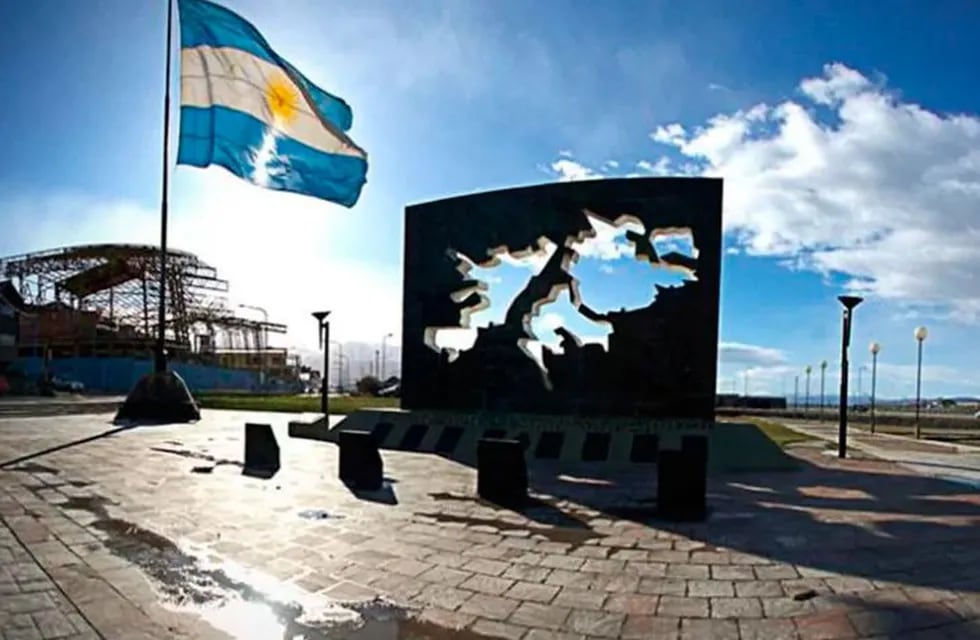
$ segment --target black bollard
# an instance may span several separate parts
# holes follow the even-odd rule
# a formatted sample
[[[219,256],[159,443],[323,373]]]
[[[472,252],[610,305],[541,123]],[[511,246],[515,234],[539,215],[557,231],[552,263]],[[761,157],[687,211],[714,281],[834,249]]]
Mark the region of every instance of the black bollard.
[[[244,474],[272,477],[280,468],[280,450],[273,431],[270,424],[245,423]]]
[[[339,477],[344,483],[353,488],[368,491],[373,491],[381,489],[383,484],[383,465],[377,443],[370,431],[346,430],[339,433]]]
[[[680,450],[663,450],[659,452],[658,467],[658,487],[657,496],[658,512],[661,517],[678,520],[703,520],[707,514],[706,497],[707,453],[708,441],[706,436],[684,436]]]
[[[491,438],[481,438],[478,443],[477,456],[478,469],[477,490],[479,497],[496,504],[510,508],[521,508],[527,503],[528,478],[523,446],[519,440]]]

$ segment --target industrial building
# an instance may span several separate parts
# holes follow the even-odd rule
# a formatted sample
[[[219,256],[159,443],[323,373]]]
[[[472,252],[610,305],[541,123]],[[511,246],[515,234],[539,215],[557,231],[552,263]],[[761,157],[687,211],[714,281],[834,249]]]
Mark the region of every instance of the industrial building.
[[[46,373],[82,383],[87,390],[125,394],[152,366],[152,353],[157,338],[159,294],[161,290],[159,247],[144,245],[103,244],[67,247],[0,259],[0,366],[6,365],[6,375],[32,380]],[[285,349],[269,347],[268,335],[286,333],[286,325],[244,317],[227,303],[228,282],[218,277],[217,270],[190,253],[169,249],[167,256],[166,346],[171,367],[183,376],[191,390],[291,389],[300,387],[300,360]]]

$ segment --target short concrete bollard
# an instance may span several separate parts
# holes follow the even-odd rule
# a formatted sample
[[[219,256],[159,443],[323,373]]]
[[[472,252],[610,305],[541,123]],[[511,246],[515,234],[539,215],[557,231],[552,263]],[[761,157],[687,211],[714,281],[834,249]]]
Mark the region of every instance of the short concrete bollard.
[[[270,424],[245,423],[244,470],[247,474],[273,476],[280,468],[280,449]]]
[[[659,515],[668,519],[691,520],[703,520],[707,515],[706,494],[707,450],[708,442],[706,436],[683,436],[681,450],[663,450],[659,452],[657,503]]]
[[[377,443],[371,433],[367,431],[350,430],[339,432],[339,477],[346,484],[353,488],[369,491],[375,491],[381,489],[383,484],[383,465]]]
[[[488,438],[481,438],[478,443],[477,454],[478,471],[477,492],[480,497],[488,501],[505,507],[518,508],[524,506],[527,501],[528,478],[523,446],[519,440]]]

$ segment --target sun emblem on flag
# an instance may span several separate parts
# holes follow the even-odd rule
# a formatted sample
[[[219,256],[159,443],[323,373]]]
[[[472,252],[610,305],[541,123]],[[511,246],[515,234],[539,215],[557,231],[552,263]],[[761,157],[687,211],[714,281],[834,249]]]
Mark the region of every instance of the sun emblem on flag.
[[[294,85],[282,76],[275,76],[267,81],[265,93],[266,102],[276,125],[285,125],[290,123],[298,114],[300,103],[300,96]]]

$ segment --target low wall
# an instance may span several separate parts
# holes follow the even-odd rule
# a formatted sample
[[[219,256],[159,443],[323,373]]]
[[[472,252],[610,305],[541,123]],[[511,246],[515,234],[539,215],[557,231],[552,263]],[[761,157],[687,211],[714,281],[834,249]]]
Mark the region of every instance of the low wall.
[[[753,416],[772,419],[786,418],[790,419],[815,421],[820,418],[820,412],[816,410],[807,411],[790,409],[784,410],[774,410],[720,407],[715,410],[718,417],[730,417]],[[980,420],[968,414],[940,415],[922,412],[920,416],[920,425],[922,429],[965,430],[980,430]],[[909,427],[915,427],[915,413],[876,413],[876,424]],[[871,416],[869,412],[848,411],[848,423],[870,424]],[[838,424],[839,412],[826,410],[823,413],[823,420],[828,423]]]
[[[118,394],[127,394],[139,378],[152,371],[153,361],[148,358],[118,357],[97,358],[89,357],[55,358],[48,363],[48,369],[54,376],[81,382],[87,390]],[[212,366],[171,361],[169,366],[180,375],[192,391],[240,390],[257,388],[259,384],[258,374],[252,372]],[[12,365],[35,380],[41,374],[43,367],[42,359],[38,357],[17,358]]]

